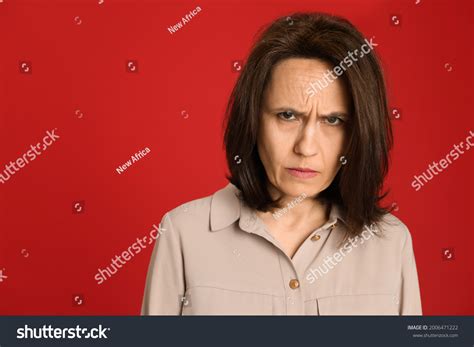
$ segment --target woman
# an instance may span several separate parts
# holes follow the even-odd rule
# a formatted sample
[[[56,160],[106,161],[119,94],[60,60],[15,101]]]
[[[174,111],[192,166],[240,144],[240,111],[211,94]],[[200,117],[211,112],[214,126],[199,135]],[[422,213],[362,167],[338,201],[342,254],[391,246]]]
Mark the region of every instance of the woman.
[[[296,14],[275,21],[262,34],[254,46],[237,82],[229,101],[224,142],[230,171],[229,185],[210,196],[189,202],[165,214],[162,221],[162,233],[152,253],[141,314],[180,315],[422,315],[416,266],[410,233],[403,223],[379,205],[383,181],[387,172],[392,135],[383,76],[373,49],[377,43],[363,37],[354,26],[344,19],[324,14]]]

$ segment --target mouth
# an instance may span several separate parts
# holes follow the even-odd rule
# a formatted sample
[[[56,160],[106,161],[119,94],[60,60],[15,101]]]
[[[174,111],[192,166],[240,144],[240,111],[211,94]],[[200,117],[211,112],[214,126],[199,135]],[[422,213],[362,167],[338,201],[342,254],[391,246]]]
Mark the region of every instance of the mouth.
[[[316,176],[317,175],[321,173],[317,171],[309,168],[287,168],[288,171],[292,176],[300,178],[311,178]]]

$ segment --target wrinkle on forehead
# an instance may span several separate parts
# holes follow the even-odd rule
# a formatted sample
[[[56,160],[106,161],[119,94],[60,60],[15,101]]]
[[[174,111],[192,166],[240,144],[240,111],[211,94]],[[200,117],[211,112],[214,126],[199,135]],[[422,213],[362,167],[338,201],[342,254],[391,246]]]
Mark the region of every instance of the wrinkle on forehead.
[[[322,81],[326,72],[332,68],[330,64],[320,60],[303,58],[290,58],[277,63],[272,70],[272,75],[264,94],[266,107],[292,107],[307,114],[312,114],[314,109],[321,113],[328,113],[336,111],[344,112],[349,112],[349,97],[343,79],[339,78],[328,84],[328,86],[319,91],[315,95],[311,96],[307,91],[311,83],[318,81]]]

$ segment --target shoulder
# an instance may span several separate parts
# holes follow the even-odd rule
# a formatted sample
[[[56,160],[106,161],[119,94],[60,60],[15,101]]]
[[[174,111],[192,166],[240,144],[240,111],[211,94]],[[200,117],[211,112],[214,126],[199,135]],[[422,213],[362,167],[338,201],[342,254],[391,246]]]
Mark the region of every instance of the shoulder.
[[[164,223],[170,223],[173,229],[181,232],[192,228],[195,229],[201,227],[207,227],[209,223],[210,208],[213,194],[207,196],[192,200],[184,203],[166,212],[163,217]]]
[[[193,230],[193,234],[198,228],[198,231],[216,231],[227,227],[233,224],[239,218],[241,209],[241,203],[238,197],[238,190],[233,184],[229,183],[224,187],[216,191],[211,195],[190,201],[171,210],[165,214],[171,221],[175,225],[179,227],[183,230]]]
[[[216,191],[210,195],[187,202],[167,212],[165,215],[173,224],[179,226],[184,230],[193,229],[202,229],[207,231],[211,230],[213,231],[225,228],[232,224],[239,218],[241,206],[238,196],[239,190],[233,184],[229,183],[226,186]]]
[[[396,247],[401,251],[407,242],[407,241],[411,242],[411,235],[409,229],[406,224],[397,217],[390,213],[386,213],[382,218],[375,226],[376,230],[380,233],[381,238],[392,245]]]

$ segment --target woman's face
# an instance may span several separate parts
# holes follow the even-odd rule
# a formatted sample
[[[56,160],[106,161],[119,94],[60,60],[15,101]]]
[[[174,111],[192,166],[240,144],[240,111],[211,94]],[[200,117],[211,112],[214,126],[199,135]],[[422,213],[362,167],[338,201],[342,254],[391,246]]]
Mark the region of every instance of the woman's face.
[[[294,197],[304,193],[309,197],[315,196],[330,185],[341,166],[340,158],[343,154],[351,101],[342,78],[328,82],[327,86],[312,96],[306,92],[312,82],[319,81],[322,86],[332,79],[326,72],[332,68],[328,63],[314,59],[292,58],[281,61],[274,67],[271,78],[264,94],[258,140],[258,152],[264,166],[270,185],[270,193],[277,196]],[[291,169],[304,168],[316,171],[312,173],[302,173]]]

